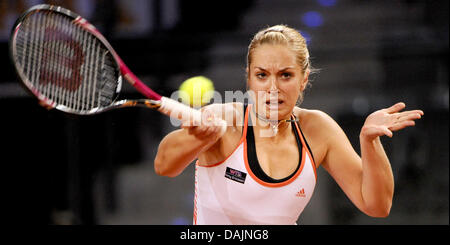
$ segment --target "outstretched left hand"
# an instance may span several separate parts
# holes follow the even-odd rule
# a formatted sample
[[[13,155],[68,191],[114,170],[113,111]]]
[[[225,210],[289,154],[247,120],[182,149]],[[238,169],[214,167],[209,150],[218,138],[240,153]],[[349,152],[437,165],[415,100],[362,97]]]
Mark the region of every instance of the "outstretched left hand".
[[[424,115],[423,111],[419,110],[415,110],[399,112],[407,106],[402,102],[400,102],[388,108],[382,109],[374,112],[367,117],[363,126],[361,130],[360,137],[370,140],[372,140],[377,137],[385,135],[392,138],[394,130],[397,131],[409,126],[415,126],[415,121],[413,120],[419,119]]]

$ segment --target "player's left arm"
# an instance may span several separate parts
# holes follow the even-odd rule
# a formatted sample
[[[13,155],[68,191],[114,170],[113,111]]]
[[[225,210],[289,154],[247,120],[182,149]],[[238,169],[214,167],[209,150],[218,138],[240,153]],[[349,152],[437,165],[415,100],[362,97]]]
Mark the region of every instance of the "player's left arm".
[[[414,120],[421,118],[423,112],[418,110],[399,112],[406,107],[404,103],[397,103],[391,107],[376,111],[368,116],[360,132],[361,157],[355,152],[343,130],[330,117],[323,117],[322,123],[329,136],[326,142],[327,146],[327,152],[322,163],[323,166],[330,174],[349,198],[361,211],[370,216],[377,217],[384,217],[388,216],[391,208],[394,190],[394,180],[390,163],[381,143],[380,136],[385,135],[392,138],[394,132],[415,124]]]

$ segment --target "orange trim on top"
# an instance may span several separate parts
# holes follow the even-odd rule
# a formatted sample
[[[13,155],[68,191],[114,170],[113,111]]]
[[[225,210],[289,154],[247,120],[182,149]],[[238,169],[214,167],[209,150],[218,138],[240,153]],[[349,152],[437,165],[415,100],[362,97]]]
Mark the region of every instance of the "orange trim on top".
[[[252,178],[258,183],[264,186],[269,187],[275,188],[276,187],[281,187],[289,184],[292,182],[299,176],[303,169],[305,160],[305,150],[304,144],[302,139],[302,149],[303,147],[302,153],[300,166],[297,170],[295,174],[289,179],[285,181],[278,183],[272,183],[266,182],[258,178],[252,171],[250,167],[248,162],[247,149],[247,142],[245,139],[244,144],[244,160],[247,171]],[[246,127],[247,125],[247,120],[246,122]],[[301,136],[300,132],[299,133]]]
[[[196,166],[205,167],[213,167],[217,166],[221,164],[230,158],[245,140],[247,132],[248,119],[249,109],[250,105],[249,105],[246,110],[244,120],[244,124],[242,136],[240,140],[238,145],[236,147],[232,152],[232,153],[228,155],[225,159],[219,162],[212,164],[205,165],[201,165],[198,163],[199,161],[197,158],[196,165]]]
[[[313,158],[312,159],[312,155],[309,151],[307,146],[306,145],[306,141],[305,141],[297,123],[296,121],[295,123],[294,123],[298,132],[298,134],[302,143],[303,151],[306,151],[308,155],[314,171],[316,182],[317,180],[317,176],[316,165]],[[296,119],[293,116],[291,117],[294,119]]]
[[[258,183],[264,186],[269,187],[275,188],[276,187],[281,187],[289,184],[292,182],[299,176],[303,169],[305,160],[305,152],[306,151],[302,150],[302,156],[301,164],[299,168],[295,174],[289,179],[285,181],[278,183],[272,183],[266,182],[258,178],[252,171],[250,167],[248,162],[247,151],[247,141],[244,141],[244,160],[247,171],[252,178]]]
[[[316,183],[317,181],[317,172],[315,163],[312,157],[310,152],[308,151],[307,151],[310,161],[312,165],[313,170],[315,175]]]

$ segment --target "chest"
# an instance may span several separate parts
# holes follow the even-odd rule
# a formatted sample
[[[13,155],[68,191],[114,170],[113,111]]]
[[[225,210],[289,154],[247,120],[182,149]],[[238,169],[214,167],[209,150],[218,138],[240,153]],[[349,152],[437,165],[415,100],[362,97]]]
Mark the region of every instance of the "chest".
[[[216,223],[237,224],[294,224],[309,201],[313,193],[316,181],[312,164],[307,156],[302,167],[289,181],[285,181],[281,183],[267,183],[263,182],[253,175],[245,160],[246,155],[245,144],[241,143],[237,148],[224,162],[219,165],[212,167],[196,166],[196,207],[198,219],[206,224]]]
[[[298,142],[296,141],[295,136],[292,135],[292,137],[286,137],[281,141],[276,142],[264,140],[255,140],[255,149],[258,162],[262,170],[269,176],[275,179],[281,179],[286,177],[292,174],[296,169],[299,164],[300,158],[300,154]]]

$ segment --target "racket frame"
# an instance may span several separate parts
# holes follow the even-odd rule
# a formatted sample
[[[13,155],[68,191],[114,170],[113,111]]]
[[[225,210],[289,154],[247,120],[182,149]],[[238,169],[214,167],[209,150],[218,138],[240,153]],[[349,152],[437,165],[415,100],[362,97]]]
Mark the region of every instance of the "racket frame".
[[[48,109],[52,109],[54,108],[70,114],[85,115],[97,114],[117,108],[132,107],[144,107],[154,109],[158,109],[161,105],[161,96],[156,93],[143,84],[130,70],[121,59],[103,35],[90,23],[79,15],[65,8],[58,6],[46,4],[40,4],[32,7],[22,14],[15,22],[12,30],[9,42],[10,46],[9,50],[10,54],[10,58],[14,65],[16,72],[20,78],[25,88],[40,100],[40,104]],[[17,34],[23,22],[28,16],[37,11],[50,11],[65,15],[73,20],[73,23],[80,26],[98,39],[112,55],[116,64],[117,72],[118,76],[117,81],[117,87],[111,104],[107,106],[98,106],[91,109],[82,111],[72,109],[64,105],[57,103],[50,99],[39,91],[35,87],[24,73],[23,69],[17,67],[19,63],[16,59],[17,56],[16,41]],[[158,100],[150,99],[124,100],[116,101],[121,90],[123,80],[122,76],[126,78],[126,80],[140,92],[146,96],[151,98],[155,98]]]
[[[50,109],[55,108],[64,112],[73,114],[82,115],[97,114],[111,109],[127,107],[145,107],[155,109],[164,114],[174,118],[177,118],[183,121],[190,121],[198,125],[202,120],[201,111],[192,108],[179,102],[169,98],[161,96],[149,88],[135,76],[125,64],[102,34],[90,23],[79,15],[69,10],[59,6],[44,4],[40,4],[30,8],[17,19],[13,27],[10,39],[10,55],[16,71],[21,79],[22,82],[30,92],[36,96],[41,103],[40,104]],[[16,57],[15,38],[20,27],[26,17],[36,11],[53,11],[71,18],[75,24],[80,26],[91,34],[98,38],[103,45],[109,50],[113,57],[118,69],[118,76],[116,92],[111,104],[107,106],[101,106],[85,111],[74,110],[68,107],[57,103],[51,100],[37,90],[28,79],[26,75],[17,67]],[[135,88],[149,99],[127,100],[115,101],[119,95],[122,84],[122,76]],[[227,123],[222,119],[217,118],[216,122],[221,128],[220,136],[224,134],[227,128]]]

